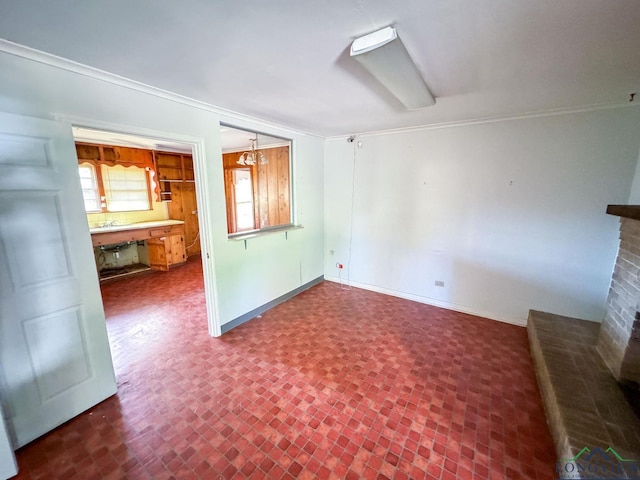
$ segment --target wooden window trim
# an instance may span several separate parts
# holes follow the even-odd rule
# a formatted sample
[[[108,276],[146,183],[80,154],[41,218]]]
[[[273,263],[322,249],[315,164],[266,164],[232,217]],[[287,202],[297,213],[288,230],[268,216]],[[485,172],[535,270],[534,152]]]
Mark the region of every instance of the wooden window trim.
[[[145,170],[147,185],[147,193],[150,210],[153,210],[153,197],[151,185],[151,169],[148,167],[146,167]]]
[[[106,191],[104,187],[104,183],[103,179],[102,170],[100,166],[93,165],[95,173],[99,196],[100,205],[100,209],[101,213],[108,213],[106,201]]]
[[[236,230],[235,200],[235,194],[233,186],[233,170],[230,168],[224,168],[225,186],[225,190],[227,213],[227,222],[228,232],[235,232]]]

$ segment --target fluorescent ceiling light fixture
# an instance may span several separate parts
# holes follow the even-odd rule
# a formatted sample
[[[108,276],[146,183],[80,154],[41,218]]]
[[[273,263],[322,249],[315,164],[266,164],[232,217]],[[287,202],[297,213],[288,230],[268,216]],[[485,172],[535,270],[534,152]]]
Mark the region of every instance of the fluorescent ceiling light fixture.
[[[435,101],[419,71],[414,63],[405,47],[398,36],[395,28],[389,26],[354,40],[351,46],[350,55],[364,66],[372,75],[410,110],[419,109],[434,105]]]

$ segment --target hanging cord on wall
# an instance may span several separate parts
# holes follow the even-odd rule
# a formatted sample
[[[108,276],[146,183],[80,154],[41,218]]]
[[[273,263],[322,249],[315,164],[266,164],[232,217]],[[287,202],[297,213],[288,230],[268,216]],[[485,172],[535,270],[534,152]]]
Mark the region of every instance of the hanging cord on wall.
[[[196,243],[199,239],[199,231],[198,231],[194,240],[189,246],[185,247],[185,250],[187,250],[195,245]]]
[[[347,271],[347,276],[346,280],[347,284],[347,288],[351,289],[350,277],[351,271],[350,266],[351,266],[353,234],[354,212],[355,189],[356,169],[356,147],[355,136],[351,136],[348,141],[352,144],[353,154],[352,180],[351,201],[350,223],[349,244],[348,250]],[[357,143],[361,145],[361,141]]]

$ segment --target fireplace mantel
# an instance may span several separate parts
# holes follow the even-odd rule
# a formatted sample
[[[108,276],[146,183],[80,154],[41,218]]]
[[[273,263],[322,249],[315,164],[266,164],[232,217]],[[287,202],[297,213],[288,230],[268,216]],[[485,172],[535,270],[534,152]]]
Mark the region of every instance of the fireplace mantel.
[[[636,220],[640,220],[640,205],[608,205],[606,212],[608,214],[617,216]]]

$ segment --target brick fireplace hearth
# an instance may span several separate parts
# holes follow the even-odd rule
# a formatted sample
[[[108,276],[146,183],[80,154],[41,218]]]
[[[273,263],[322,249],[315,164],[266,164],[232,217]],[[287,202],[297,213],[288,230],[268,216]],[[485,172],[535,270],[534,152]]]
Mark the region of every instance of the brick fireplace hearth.
[[[640,465],[640,422],[639,413],[640,382],[640,206],[621,206],[609,205],[607,213],[620,216],[620,245],[613,274],[604,318],[601,324],[531,310],[527,326],[532,354],[549,426],[555,442],[559,462],[579,456],[586,449],[612,449],[624,458],[635,460],[634,465]],[[592,478],[579,475],[571,478]]]

